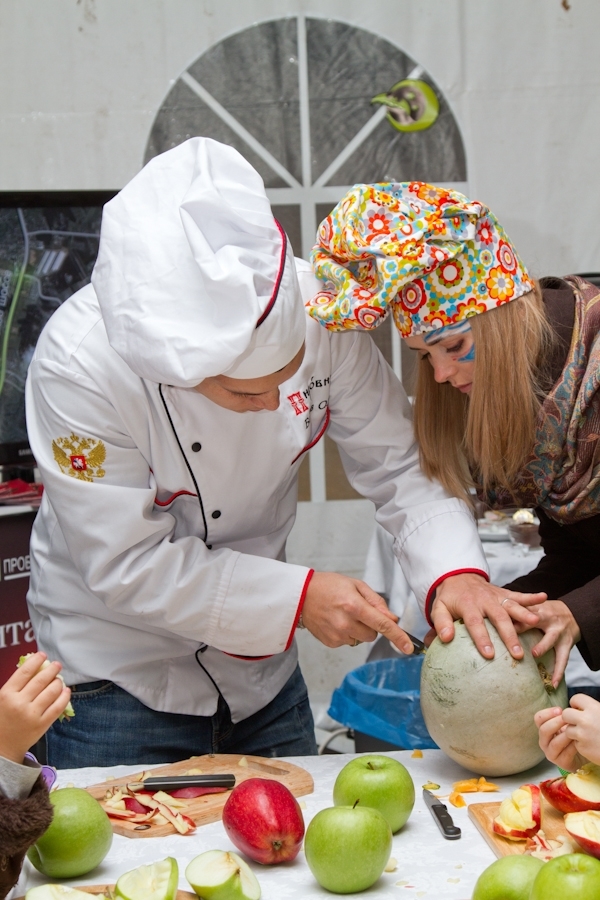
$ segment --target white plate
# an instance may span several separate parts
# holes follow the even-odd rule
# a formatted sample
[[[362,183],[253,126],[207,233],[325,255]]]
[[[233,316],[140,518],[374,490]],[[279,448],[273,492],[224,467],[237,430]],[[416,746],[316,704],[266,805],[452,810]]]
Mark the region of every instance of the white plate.
[[[510,538],[507,527],[504,523],[484,523],[478,522],[478,532],[481,540],[486,541],[505,542],[510,541]]]

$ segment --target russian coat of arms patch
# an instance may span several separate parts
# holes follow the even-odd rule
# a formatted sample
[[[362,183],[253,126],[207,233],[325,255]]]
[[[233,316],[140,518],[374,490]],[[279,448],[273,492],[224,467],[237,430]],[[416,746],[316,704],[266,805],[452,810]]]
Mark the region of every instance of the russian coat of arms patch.
[[[72,433],[69,437],[58,438],[52,442],[52,446],[54,457],[63,473],[81,480],[90,482],[97,478],[102,478],[106,473],[102,467],[106,457],[106,449],[104,443],[100,440],[89,438],[82,438]]]

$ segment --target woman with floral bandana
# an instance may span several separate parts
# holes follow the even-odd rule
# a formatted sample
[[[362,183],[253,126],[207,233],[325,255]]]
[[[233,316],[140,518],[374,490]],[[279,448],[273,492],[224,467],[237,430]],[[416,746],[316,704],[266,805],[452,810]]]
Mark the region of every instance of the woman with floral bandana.
[[[390,312],[403,339],[419,356],[414,418],[423,471],[459,497],[470,498],[474,489],[494,509],[513,505],[536,507],[545,555],[535,570],[507,586],[510,590],[547,593],[548,600],[528,609],[537,613],[544,636],[533,650],[538,657],[554,645],[558,656],[553,680],[558,683],[575,642],[591,669],[600,669],[600,382],[600,290],[576,276],[535,281],[528,273],[495,216],[481,202],[471,201],[457,192],[415,182],[355,186],[320,226],[311,262],[324,288],[309,304],[309,313],[331,330],[376,328]],[[425,612],[443,641],[453,639],[452,621],[464,612],[436,602]],[[505,610],[518,621],[520,604],[513,598],[501,602]]]

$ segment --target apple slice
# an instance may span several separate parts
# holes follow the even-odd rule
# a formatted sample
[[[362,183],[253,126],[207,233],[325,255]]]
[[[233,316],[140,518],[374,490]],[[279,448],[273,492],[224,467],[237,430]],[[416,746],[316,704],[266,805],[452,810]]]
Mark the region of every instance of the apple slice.
[[[514,791],[509,798],[502,801],[498,816],[493,820],[493,832],[511,840],[525,840],[532,837],[539,831],[541,823],[540,789],[538,785],[526,784]]]
[[[61,723],[66,718],[71,718],[75,716],[75,713],[70,700],[66,707],[58,718]],[[20,657],[17,664],[17,668],[21,667],[34,653],[30,653]],[[38,672],[46,668],[51,664],[47,658],[42,664]],[[64,679],[61,674],[57,674],[57,678],[64,683]]]
[[[177,861],[172,856],[151,865],[143,865],[120,876],[115,887],[115,897],[124,900],[175,900],[178,888],[179,873]]]
[[[25,896],[25,900],[89,900],[90,895],[81,891],[61,885],[53,884],[47,884],[30,889]],[[106,900],[106,895],[97,896],[97,900]]]
[[[588,810],[584,811],[572,813],[565,815],[564,821],[565,827],[569,835],[590,855],[600,859],[600,812],[595,810]]]
[[[564,813],[571,813],[589,810],[600,810],[600,767],[592,763],[588,763],[574,773],[570,773],[566,776],[545,781],[541,783],[541,789],[544,796],[553,807]]]
[[[205,900],[260,900],[261,892],[258,880],[246,862],[234,852],[228,852],[220,850],[211,850],[203,853],[193,859],[186,868],[185,876],[197,895]]]

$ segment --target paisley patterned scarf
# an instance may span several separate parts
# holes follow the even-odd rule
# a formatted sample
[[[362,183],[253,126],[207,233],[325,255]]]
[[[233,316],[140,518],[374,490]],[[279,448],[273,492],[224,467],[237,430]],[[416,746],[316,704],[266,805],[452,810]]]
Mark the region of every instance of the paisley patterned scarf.
[[[562,374],[543,402],[538,416],[533,453],[521,473],[512,498],[502,491],[492,492],[486,498],[490,505],[498,507],[517,503],[521,506],[540,506],[553,519],[562,524],[569,524],[600,514],[600,289],[576,276],[569,276],[566,280],[575,292],[575,317],[571,344]]]

